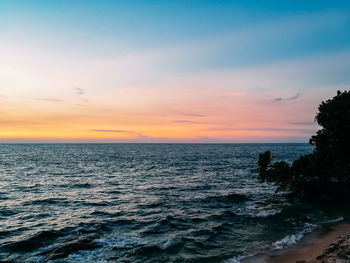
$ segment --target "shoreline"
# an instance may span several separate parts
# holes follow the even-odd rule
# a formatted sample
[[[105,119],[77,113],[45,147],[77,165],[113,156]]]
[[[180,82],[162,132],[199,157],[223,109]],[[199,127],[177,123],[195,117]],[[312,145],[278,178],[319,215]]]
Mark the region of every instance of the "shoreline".
[[[329,263],[333,262],[342,263],[350,263],[350,223],[341,222],[343,223],[331,224],[329,223],[323,224],[316,230],[306,235],[297,243],[287,248],[279,250],[275,250],[262,254],[246,258],[240,261],[243,263],[315,263]]]

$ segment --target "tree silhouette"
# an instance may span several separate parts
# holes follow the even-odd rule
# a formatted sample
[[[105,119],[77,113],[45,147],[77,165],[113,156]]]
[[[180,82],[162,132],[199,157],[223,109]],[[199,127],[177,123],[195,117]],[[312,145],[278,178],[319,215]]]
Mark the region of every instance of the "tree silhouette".
[[[314,201],[321,200],[350,200],[350,92],[346,91],[342,92],[338,91],[336,96],[320,104],[315,119],[322,128],[315,135],[311,137],[309,143],[315,146],[313,153],[305,155],[294,161],[291,165],[285,162],[278,162],[272,163],[272,159],[270,151],[260,154],[258,162],[259,181],[277,184],[277,188],[276,192],[283,190],[289,190],[298,195]]]

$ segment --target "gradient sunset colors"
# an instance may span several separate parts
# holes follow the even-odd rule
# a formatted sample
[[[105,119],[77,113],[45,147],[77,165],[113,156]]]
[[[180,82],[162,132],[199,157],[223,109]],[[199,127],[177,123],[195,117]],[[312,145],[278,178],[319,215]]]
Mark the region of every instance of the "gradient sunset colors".
[[[334,96],[337,90],[350,90],[350,1],[0,1],[0,142],[305,142],[318,128],[313,120],[320,102]]]

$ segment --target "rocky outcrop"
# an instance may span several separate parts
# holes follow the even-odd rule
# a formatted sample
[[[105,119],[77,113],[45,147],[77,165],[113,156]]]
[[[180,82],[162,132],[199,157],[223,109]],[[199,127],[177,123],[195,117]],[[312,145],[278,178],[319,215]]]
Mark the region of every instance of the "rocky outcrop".
[[[348,236],[341,237],[338,242],[333,244],[327,249],[324,252],[321,256],[317,257],[317,262],[326,263],[335,263],[333,262],[340,263],[349,263],[350,261],[350,235],[346,235]]]

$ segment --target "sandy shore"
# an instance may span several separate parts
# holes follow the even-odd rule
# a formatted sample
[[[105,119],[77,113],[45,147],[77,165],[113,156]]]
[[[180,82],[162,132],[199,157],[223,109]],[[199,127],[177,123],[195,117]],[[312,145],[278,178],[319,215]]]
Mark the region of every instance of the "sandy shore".
[[[242,260],[242,263],[350,263],[350,224],[346,223],[334,225],[324,225],[319,229],[307,235],[297,244],[285,250],[278,250],[270,252],[269,253],[252,257]]]

